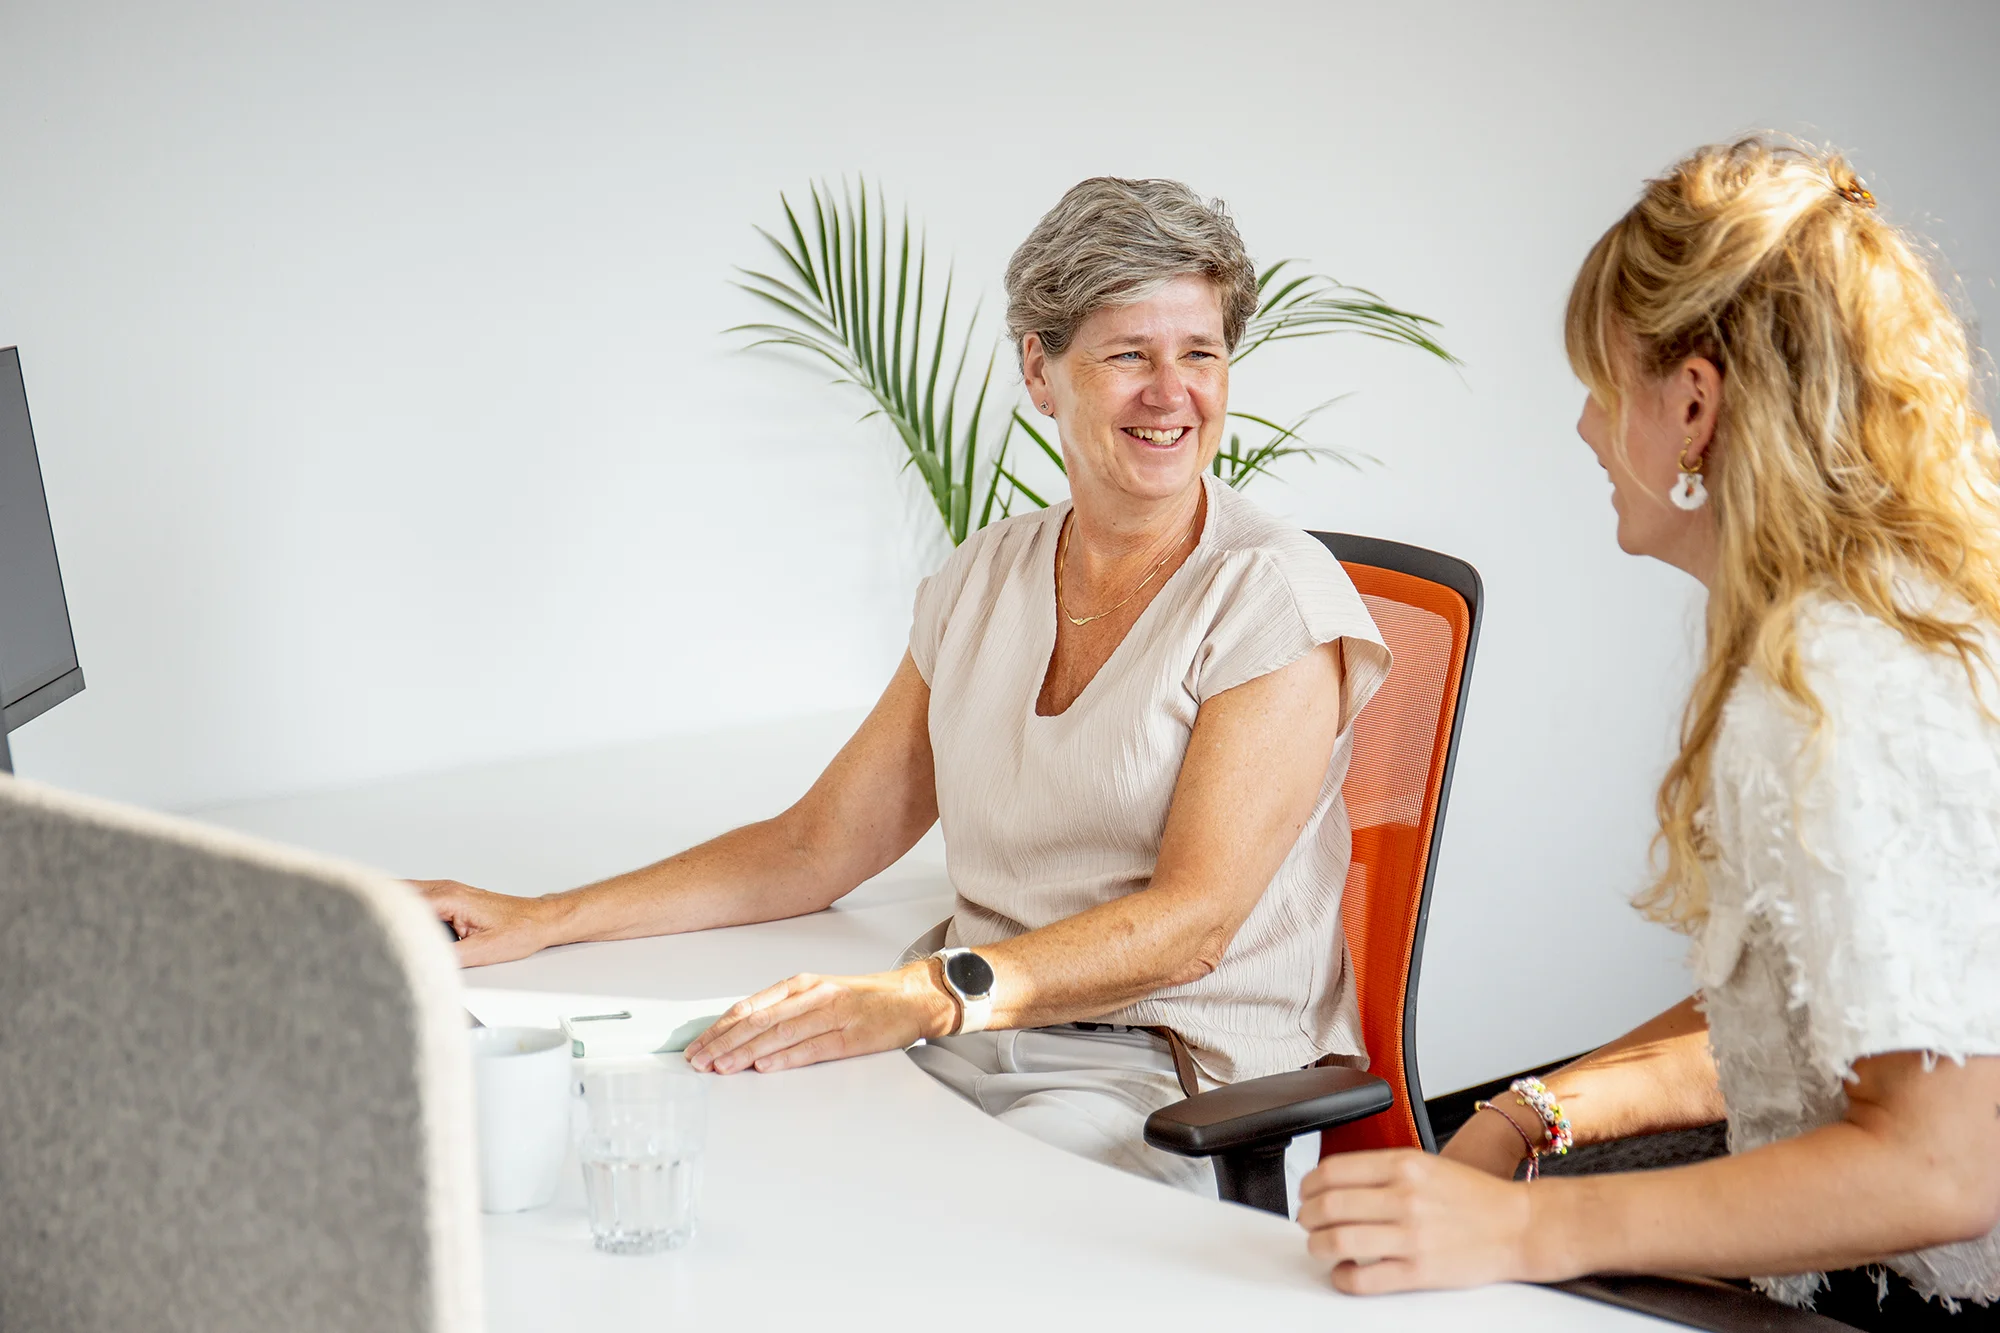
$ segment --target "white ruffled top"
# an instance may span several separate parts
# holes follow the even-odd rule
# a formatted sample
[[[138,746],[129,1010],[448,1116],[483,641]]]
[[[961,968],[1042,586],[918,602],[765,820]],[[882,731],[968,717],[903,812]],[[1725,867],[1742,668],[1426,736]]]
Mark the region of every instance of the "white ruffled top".
[[[1712,762],[1710,909],[1691,952],[1727,1109],[1731,1150],[1741,1152],[1839,1120],[1855,1061],[1872,1055],[1916,1050],[1944,1059],[2000,1055],[2000,725],[1985,714],[1957,654],[1929,652],[1849,603],[1822,597],[1805,604],[1797,638],[1806,682],[1825,710],[1825,725],[1816,739],[1802,709],[1760,673],[1746,669],[1725,706]],[[1885,1262],[1927,1297],[2000,1299],[2000,1229],[1982,1238],[1894,1256]],[[1822,1274],[1758,1278],[1758,1286],[1787,1303],[1808,1304]],[[1988,707],[2000,714],[2000,686],[1989,677],[1981,684]]]

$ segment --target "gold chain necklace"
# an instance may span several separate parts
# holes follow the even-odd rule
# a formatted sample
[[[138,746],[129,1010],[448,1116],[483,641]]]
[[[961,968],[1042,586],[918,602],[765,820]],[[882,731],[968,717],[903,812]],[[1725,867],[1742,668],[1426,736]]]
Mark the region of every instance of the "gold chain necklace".
[[[1112,615],[1133,600],[1186,543],[1201,515],[1201,507],[1197,505],[1195,519],[1190,522],[1188,532],[1153,565],[1139,585],[1123,599],[1103,612],[1079,618],[1068,611],[1063,594],[1063,574],[1071,516],[1066,516],[1058,547],[1055,575],[1055,589],[1059,612],[1074,626],[1080,627]]]

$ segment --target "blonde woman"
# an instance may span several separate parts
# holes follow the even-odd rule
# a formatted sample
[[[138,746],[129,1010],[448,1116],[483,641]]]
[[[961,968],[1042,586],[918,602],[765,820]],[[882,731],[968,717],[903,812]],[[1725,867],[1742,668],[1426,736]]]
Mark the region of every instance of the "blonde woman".
[[[1988,1326],[2000,1282],[2000,656],[2000,452],[1977,407],[1968,337],[1908,240],[1839,157],[1755,140],[1699,150],[1656,181],[1592,249],[1569,299],[1566,348],[1590,394],[1577,429],[1611,479],[1619,546],[1681,568],[1708,587],[1706,654],[1658,801],[1665,870],[1638,905],[1690,935],[1698,995],[1538,1085],[1528,1080],[1477,1113],[1439,1157],[1379,1152],[1330,1158],[1306,1181],[1300,1221],[1341,1290],[1372,1292],[1621,1271],[1748,1277],[1770,1295],[1870,1327]],[[1552,1149],[1728,1118],[1731,1155],[1671,1170],[1513,1182],[1519,1165]],[[1520,975],[1524,1004],[1588,1003],[1554,976]]]

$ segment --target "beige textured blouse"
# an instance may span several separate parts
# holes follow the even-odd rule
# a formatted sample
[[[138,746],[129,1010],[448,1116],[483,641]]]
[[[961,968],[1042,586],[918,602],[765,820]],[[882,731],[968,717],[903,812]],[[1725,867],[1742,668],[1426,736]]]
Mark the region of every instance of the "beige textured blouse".
[[[1323,643],[1343,640],[1345,675],[1342,727],[1313,812],[1283,864],[1212,973],[1103,1017],[1108,1022],[1170,1026],[1187,1040],[1204,1072],[1226,1083],[1298,1068],[1328,1054],[1365,1057],[1339,909],[1350,853],[1350,828],[1340,789],[1351,757],[1353,720],[1387,675],[1391,656],[1340,563],[1313,538],[1270,517],[1219,481],[1206,477],[1207,513],[1198,543],[1073,704],[1059,716],[1037,716],[1035,707],[1055,642],[1054,558],[1068,502],[991,525],[968,539],[917,591],[911,657],[931,690],[929,718],[939,809],[957,903],[947,942],[972,947],[996,943],[1148,887],[1186,746],[1200,706],[1215,695],[1287,665]]]

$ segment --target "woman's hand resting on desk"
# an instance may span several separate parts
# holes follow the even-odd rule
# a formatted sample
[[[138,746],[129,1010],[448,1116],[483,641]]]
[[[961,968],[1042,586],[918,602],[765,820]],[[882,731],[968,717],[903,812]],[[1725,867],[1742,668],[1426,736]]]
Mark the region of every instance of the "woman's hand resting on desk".
[[[695,1070],[730,1073],[752,1068],[764,1073],[865,1054],[905,1048],[922,1038],[946,1035],[956,1023],[956,1005],[936,981],[936,963],[928,958],[891,972],[855,977],[826,977],[803,973],[744,999],[729,1010],[685,1050],[687,1060]]]
[[[1531,1221],[1528,1187],[1496,1179],[1486,1171],[1412,1149],[1338,1153],[1323,1160],[1303,1181],[1298,1221],[1308,1232],[1308,1252],[1331,1265],[1333,1286],[1348,1294],[1375,1294],[1418,1289],[1456,1288],[1505,1281],[1540,1280],[1530,1251]]]
[[[450,924],[459,938],[455,950],[460,966],[479,966],[521,959],[559,941],[552,932],[553,918],[548,899],[494,893],[449,880],[411,880],[443,922]]]

